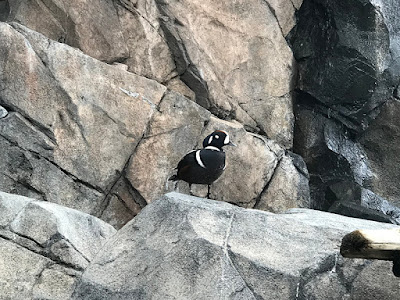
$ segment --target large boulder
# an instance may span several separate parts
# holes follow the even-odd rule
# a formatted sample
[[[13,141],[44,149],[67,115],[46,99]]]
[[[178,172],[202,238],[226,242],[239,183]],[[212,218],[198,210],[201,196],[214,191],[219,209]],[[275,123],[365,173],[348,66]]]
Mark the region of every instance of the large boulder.
[[[0,192],[0,288],[0,299],[69,299],[76,284],[77,279],[103,245],[107,238],[115,233],[115,229],[101,220],[87,214],[52,203],[40,201],[20,196]]]
[[[372,295],[376,299],[397,299],[398,281],[391,273],[391,264],[387,262],[344,259],[339,254],[340,241],[344,234],[356,229],[395,228],[391,225],[350,218],[328,213],[304,209],[294,209],[282,214],[277,214],[240,208],[232,205],[175,193],[170,193],[148,205],[144,210],[110,239],[85,271],[73,294],[73,299],[319,299],[365,299]]]
[[[351,213],[355,216],[376,214],[376,219],[382,219],[381,213],[387,214],[387,221],[399,222],[399,195],[397,187],[399,173],[396,167],[398,161],[396,136],[398,136],[399,121],[395,116],[398,109],[397,88],[400,82],[400,12],[397,1],[379,1],[361,0],[349,1],[305,0],[298,13],[298,23],[288,36],[299,67],[298,94],[295,112],[296,118],[294,151],[302,156],[307,164],[310,174],[312,207],[320,209]]]
[[[262,132],[285,148],[292,148],[293,126],[292,96],[295,67],[292,53],[285,39],[286,35],[295,24],[295,8],[291,1],[234,1],[182,1],[156,0],[161,14],[161,26],[174,58],[181,80],[195,92],[197,103],[224,119],[236,119],[248,129]]]

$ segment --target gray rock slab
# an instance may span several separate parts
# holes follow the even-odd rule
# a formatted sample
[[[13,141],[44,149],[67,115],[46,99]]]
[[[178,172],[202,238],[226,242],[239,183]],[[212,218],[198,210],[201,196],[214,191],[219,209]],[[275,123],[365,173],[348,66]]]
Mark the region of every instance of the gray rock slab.
[[[392,225],[357,219],[306,209],[294,209],[282,214],[276,214],[255,210],[239,208],[226,203],[174,193],[170,193],[150,204],[110,239],[85,271],[73,295],[73,299],[298,299],[306,297],[316,299],[339,299],[329,293],[328,287],[334,287],[338,294],[349,299],[356,299],[368,286],[379,299],[396,299],[393,290],[398,281],[391,273],[390,264],[360,260],[356,261],[340,257],[339,248],[341,236],[358,228],[394,228]],[[383,286],[369,285],[369,280],[375,280]]]
[[[88,264],[109,237],[115,233],[115,229],[101,220],[87,214],[49,202],[39,201],[26,197],[0,192],[0,299],[53,299],[69,299],[74,289],[77,279]]]

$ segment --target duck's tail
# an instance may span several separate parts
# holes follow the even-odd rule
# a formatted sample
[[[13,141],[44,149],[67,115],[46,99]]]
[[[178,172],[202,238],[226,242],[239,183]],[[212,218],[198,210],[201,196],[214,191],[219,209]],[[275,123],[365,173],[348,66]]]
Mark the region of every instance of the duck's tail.
[[[173,175],[167,180],[172,181],[178,181],[179,179],[177,175]]]

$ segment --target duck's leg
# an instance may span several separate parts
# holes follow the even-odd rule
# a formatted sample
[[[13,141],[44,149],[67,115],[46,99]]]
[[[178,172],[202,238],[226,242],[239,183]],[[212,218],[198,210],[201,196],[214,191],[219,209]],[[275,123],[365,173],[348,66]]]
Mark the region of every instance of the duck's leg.
[[[189,194],[193,196],[192,188],[192,184],[190,182],[189,184]]]
[[[210,189],[211,185],[209,184],[208,186],[208,190],[206,198],[211,199],[210,196]]]
[[[174,181],[173,184],[173,189],[175,192],[179,192],[178,183],[178,181]]]

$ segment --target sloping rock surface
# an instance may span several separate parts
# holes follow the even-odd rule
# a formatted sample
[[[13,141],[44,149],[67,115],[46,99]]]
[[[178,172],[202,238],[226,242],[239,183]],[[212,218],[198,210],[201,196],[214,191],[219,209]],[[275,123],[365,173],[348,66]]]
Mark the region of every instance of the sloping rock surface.
[[[59,0],[29,1],[22,0],[20,1],[7,1],[8,7],[1,8],[0,21],[17,22],[31,29],[41,33],[55,41],[61,42],[80,49],[86,54],[99,60],[110,63],[118,62],[125,64],[128,70],[139,75],[154,79],[160,82],[165,82],[175,75],[175,65],[166,42],[159,28],[158,19],[159,15],[155,4],[150,0],[136,0],[106,1],[90,0],[68,1]]]
[[[339,245],[343,235],[356,229],[391,228],[395,226],[304,209],[294,209],[282,214],[277,214],[240,208],[224,203],[174,193],[170,193],[150,204],[136,217],[111,238],[85,271],[73,295],[74,299],[296,299],[368,299],[397,299],[398,281],[391,273],[391,264],[387,262],[343,259],[339,254]]]
[[[52,203],[40,201],[20,196],[0,192],[0,299],[69,299],[75,286],[77,279],[103,245],[107,238],[115,233],[115,229],[101,220],[81,212]]]

